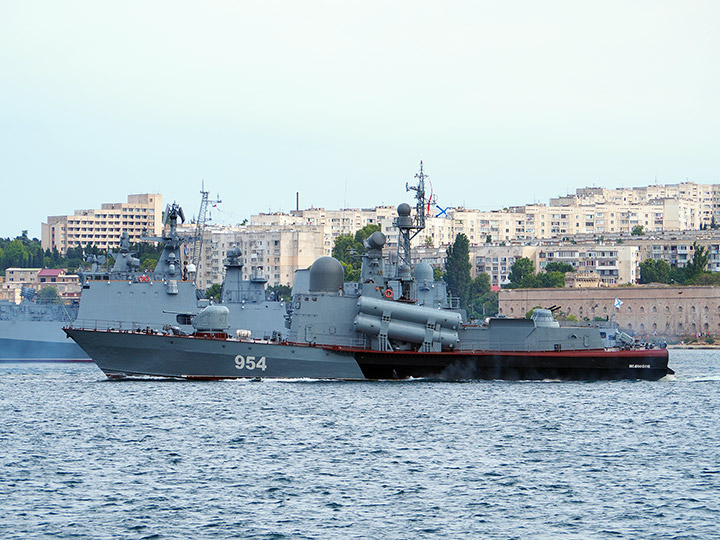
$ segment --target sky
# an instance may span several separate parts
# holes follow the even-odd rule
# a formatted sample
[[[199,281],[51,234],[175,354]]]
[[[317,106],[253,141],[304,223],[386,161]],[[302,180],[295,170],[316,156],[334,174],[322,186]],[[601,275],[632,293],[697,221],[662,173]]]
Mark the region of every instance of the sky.
[[[414,201],[405,190],[422,161],[438,204],[487,210],[547,200],[585,186],[626,187],[685,181],[720,183],[720,32],[720,3],[713,1],[415,1],[162,1],[0,0],[0,237],[13,237],[25,230],[38,239],[46,216],[72,214],[75,209],[98,208],[102,202],[124,202],[130,193],[161,192],[165,202],[179,201],[189,218],[199,211],[201,185],[223,201],[212,214],[214,224],[235,224],[256,213],[294,210],[298,192],[300,207],[355,208]]]

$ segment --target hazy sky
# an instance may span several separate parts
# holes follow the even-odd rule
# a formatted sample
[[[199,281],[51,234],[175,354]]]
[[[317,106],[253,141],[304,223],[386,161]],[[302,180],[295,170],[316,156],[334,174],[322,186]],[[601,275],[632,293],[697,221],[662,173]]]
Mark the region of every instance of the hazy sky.
[[[178,200],[190,216],[198,212],[201,181],[224,202],[213,216],[218,223],[236,223],[253,213],[294,209],[298,190],[301,207],[367,207],[413,201],[405,189],[423,159],[439,204],[487,209],[548,199],[586,185],[614,187],[683,181],[720,182],[720,31],[720,3],[694,1],[527,1],[241,1],[213,2],[0,0],[0,178],[2,182],[1,237],[15,236],[25,229],[38,238],[45,217],[98,206],[102,202],[124,202],[128,193],[161,192],[166,201]]]

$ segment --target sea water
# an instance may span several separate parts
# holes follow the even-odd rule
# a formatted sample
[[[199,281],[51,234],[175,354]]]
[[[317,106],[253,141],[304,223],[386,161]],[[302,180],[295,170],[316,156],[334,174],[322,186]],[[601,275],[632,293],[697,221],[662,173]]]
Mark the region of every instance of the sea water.
[[[611,539],[720,538],[720,351],[672,351],[669,361],[678,374],[659,381],[571,382],[430,382],[224,381],[214,382],[140,381],[109,382],[93,364],[0,364],[0,539],[56,538],[201,538],[303,539],[544,538]]]

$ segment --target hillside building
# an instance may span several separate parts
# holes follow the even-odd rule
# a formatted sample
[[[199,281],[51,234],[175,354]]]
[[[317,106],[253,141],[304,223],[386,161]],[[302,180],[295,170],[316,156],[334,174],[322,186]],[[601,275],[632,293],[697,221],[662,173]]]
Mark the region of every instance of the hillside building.
[[[73,215],[48,216],[47,223],[41,224],[41,244],[43,249],[56,250],[62,255],[66,254],[68,249],[93,245],[103,249],[113,249],[119,247],[122,232],[126,230],[132,244],[138,242],[144,230],[150,235],[159,235],[163,229],[162,214],[162,194],[138,194],[128,196],[127,203],[103,203],[100,209],[76,210]]]

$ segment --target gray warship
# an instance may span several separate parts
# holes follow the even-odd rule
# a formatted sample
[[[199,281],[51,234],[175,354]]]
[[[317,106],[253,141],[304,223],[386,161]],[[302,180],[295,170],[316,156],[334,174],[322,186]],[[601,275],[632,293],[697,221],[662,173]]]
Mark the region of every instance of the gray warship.
[[[656,380],[674,372],[668,366],[668,350],[637,342],[622,332],[615,333],[610,344],[597,327],[561,327],[549,309],[536,309],[530,319],[490,318],[486,324],[466,324],[460,311],[418,304],[418,282],[410,269],[410,239],[424,224],[424,200],[419,189],[416,217],[412,218],[409,204],[400,204],[396,221],[400,236],[395,266],[386,268],[382,252],[387,238],[379,231],[366,239],[359,285],[346,292],[342,265],[333,257],[320,257],[308,271],[306,284],[298,287],[292,298],[285,333],[270,340],[246,339],[234,326],[229,308],[212,304],[191,318],[193,333],[185,333],[179,328],[124,325],[109,327],[98,322],[88,325],[79,320],[64,330],[110,378],[163,377],[193,379],[256,378],[296,378],[361,380],[423,378],[459,380],[474,379],[641,379]]]
[[[82,287],[81,300],[73,306],[53,305],[38,305],[28,301],[18,304],[0,303],[0,361],[48,360],[53,361],[91,361],[85,352],[67,337],[62,329],[76,320],[103,321],[110,326],[140,321],[152,326],[177,325],[177,314],[182,313],[192,316],[208,305],[208,301],[201,299],[193,281],[192,264],[181,265],[181,245],[193,239],[178,234],[178,219],[184,222],[184,215],[180,205],[172,204],[165,209],[165,225],[170,228],[162,237],[143,236],[142,241],[159,242],[162,246],[162,252],[153,271],[141,270],[139,260],[131,250],[127,234],[123,233],[119,250],[111,254],[114,260],[113,269],[105,270],[102,266],[104,260],[95,256],[88,257],[89,271],[79,271]],[[233,319],[243,326],[246,336],[257,338],[270,337],[284,326],[286,307],[284,302],[267,301],[265,297],[265,278],[256,274],[249,280],[243,280],[239,249],[229,251],[221,302],[232,312]],[[181,327],[191,329],[188,318]]]

